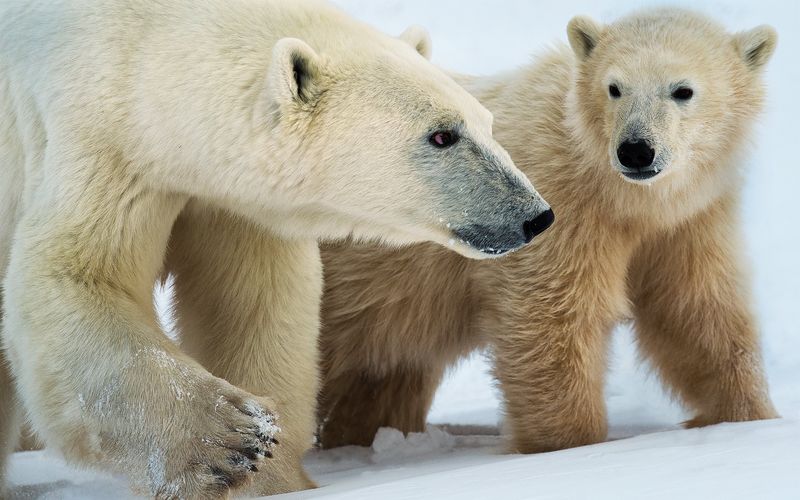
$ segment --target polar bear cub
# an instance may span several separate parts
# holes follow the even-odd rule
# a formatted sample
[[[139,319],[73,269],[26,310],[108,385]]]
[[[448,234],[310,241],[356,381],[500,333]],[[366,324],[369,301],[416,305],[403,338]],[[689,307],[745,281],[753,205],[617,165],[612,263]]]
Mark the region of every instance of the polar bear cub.
[[[493,77],[465,79],[465,84],[496,116],[496,136],[562,217],[560,223],[531,246],[502,261],[469,261],[426,244],[398,250],[338,244],[323,251],[326,277],[321,340],[324,382],[321,399],[324,446],[369,443],[380,426],[393,426],[407,432],[422,430],[436,387],[448,366],[480,346],[492,346],[514,450],[525,452],[547,451],[602,441],[607,433],[604,386],[610,335],[617,322],[633,316],[639,350],[651,362],[667,388],[694,413],[690,426],[776,417],[768,392],[741,241],[740,200],[743,182],[741,158],[764,100],[763,72],[776,46],[776,32],[765,25],[734,34],[701,15],[685,10],[661,9],[637,12],[605,26],[585,17],[574,18],[567,30],[570,45],[546,52],[528,67]]]

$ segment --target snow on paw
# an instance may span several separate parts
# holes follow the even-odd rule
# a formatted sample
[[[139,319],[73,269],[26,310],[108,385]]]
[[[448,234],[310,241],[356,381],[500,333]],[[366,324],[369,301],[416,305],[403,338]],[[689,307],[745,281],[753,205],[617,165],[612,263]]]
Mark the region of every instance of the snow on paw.
[[[208,396],[192,400],[184,421],[183,439],[163,451],[159,449],[151,453],[148,462],[148,479],[150,492],[158,499],[185,498],[225,498],[232,491],[249,485],[263,461],[273,457],[274,449],[278,442],[275,436],[280,432],[272,402],[265,398],[257,398],[215,379],[213,388],[206,387],[200,393]]]
[[[214,403],[214,413],[227,421],[228,429],[237,433],[248,447],[263,451],[265,456],[270,456],[270,449],[278,443],[277,436],[281,430],[277,423],[277,418],[272,401],[267,398],[260,398],[244,393],[225,394],[220,393]]]

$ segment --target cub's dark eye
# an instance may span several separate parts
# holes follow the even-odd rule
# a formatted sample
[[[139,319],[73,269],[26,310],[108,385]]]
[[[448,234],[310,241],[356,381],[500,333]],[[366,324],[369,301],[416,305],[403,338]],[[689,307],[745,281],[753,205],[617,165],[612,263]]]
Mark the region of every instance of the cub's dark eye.
[[[621,93],[619,87],[616,85],[612,84],[611,86],[610,84],[608,91],[609,91],[609,95],[613,98],[617,98],[621,97]]]
[[[458,141],[459,137],[455,132],[451,131],[437,131],[430,136],[429,141],[432,145],[438,148],[446,148],[451,146]]]
[[[688,87],[680,87],[672,92],[672,97],[677,100],[682,101],[686,101],[690,100],[693,96],[693,90]]]

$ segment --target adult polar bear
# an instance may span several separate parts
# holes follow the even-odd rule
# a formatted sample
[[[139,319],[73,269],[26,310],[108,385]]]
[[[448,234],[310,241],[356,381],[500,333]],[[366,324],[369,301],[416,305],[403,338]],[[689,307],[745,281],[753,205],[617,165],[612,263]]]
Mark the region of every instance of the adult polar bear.
[[[322,336],[323,388],[321,398],[324,446],[370,443],[378,426],[393,426],[406,431],[420,431],[443,370],[464,354],[488,342],[493,348],[514,449],[524,452],[552,450],[604,440],[607,428],[603,391],[609,333],[616,321],[633,314],[640,349],[653,363],[667,386],[696,414],[690,425],[768,418],[777,415],[767,395],[756,328],[741,262],[739,208],[741,176],[738,160],[763,99],[761,72],[775,48],[776,34],[765,26],[732,36],[707,19],[686,11],[640,12],[605,27],[579,17],[567,29],[573,51],[563,48],[550,52],[533,65],[498,77],[468,80],[465,84],[496,116],[495,135],[564,220],[531,247],[497,263],[468,262],[425,244],[398,251],[340,245],[323,251],[326,278]]]
[[[126,473],[156,497],[217,497],[257,476],[253,493],[272,493],[310,486],[299,464],[311,441],[317,385],[315,366],[321,274],[316,238],[354,235],[400,243],[433,240],[471,257],[494,255],[523,246],[553,218],[546,204],[491,136],[491,116],[465,91],[418,54],[429,51],[425,33],[413,28],[398,41],[359,24],[324,3],[251,0],[201,1],[33,1],[4,3],[0,9],[0,260],[4,282],[4,341],[9,367],[0,362],[0,438],[3,460],[15,441],[17,414],[11,401],[18,396],[38,433],[72,460]],[[152,308],[152,289],[166,264],[177,280],[177,310],[184,344],[199,364],[165,338]],[[278,424],[281,446],[273,449]]]

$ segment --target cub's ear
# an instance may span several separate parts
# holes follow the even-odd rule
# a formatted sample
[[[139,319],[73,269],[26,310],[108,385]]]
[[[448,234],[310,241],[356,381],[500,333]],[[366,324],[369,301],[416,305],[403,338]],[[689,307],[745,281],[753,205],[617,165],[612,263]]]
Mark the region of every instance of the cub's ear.
[[[740,56],[751,70],[759,70],[764,67],[771,57],[776,47],[777,41],[777,33],[772,27],[765,25],[761,25],[751,30],[739,33],[734,36],[734,43]]]
[[[278,41],[273,48],[272,57],[268,71],[267,84],[271,99],[280,104],[295,102],[302,104],[311,102],[318,93],[317,87],[320,65],[319,56],[311,47],[301,40],[292,38],[285,38]]]
[[[403,32],[398,38],[407,43],[421,55],[430,61],[432,50],[432,42],[429,33],[423,27],[416,25],[412,25]]]
[[[569,21],[567,31],[568,39],[572,49],[580,61],[586,60],[597,45],[598,40],[604,29],[602,25],[597,23],[589,17],[583,16],[576,16]]]

